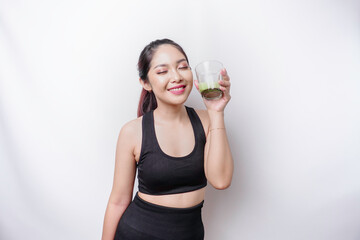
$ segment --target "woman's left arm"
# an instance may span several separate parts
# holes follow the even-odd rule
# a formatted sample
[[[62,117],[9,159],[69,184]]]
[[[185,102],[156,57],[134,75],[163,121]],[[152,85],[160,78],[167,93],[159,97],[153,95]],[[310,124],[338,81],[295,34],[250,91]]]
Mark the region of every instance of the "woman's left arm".
[[[219,80],[220,88],[223,92],[223,97],[217,100],[204,100],[207,110],[207,117],[208,125],[204,156],[204,167],[206,176],[211,185],[217,189],[224,189],[230,186],[233,173],[233,160],[226,132],[224,117],[224,109],[231,98],[230,93],[230,79],[225,69],[221,70],[222,80]],[[195,79],[195,85],[198,89],[198,83]]]

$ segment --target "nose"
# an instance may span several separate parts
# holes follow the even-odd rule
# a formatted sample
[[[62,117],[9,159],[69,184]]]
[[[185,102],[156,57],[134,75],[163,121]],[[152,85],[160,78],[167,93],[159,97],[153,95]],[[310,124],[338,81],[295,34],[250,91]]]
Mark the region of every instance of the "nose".
[[[174,69],[172,70],[172,74],[171,78],[172,82],[177,82],[181,81],[183,77],[181,75],[177,70],[178,69]]]

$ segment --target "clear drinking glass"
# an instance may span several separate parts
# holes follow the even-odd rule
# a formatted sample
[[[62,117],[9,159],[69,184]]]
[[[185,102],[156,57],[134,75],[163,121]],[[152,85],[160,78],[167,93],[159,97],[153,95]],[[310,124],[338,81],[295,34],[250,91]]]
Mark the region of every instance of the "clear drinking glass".
[[[204,98],[208,100],[213,100],[218,99],[222,97],[223,93],[220,89],[220,85],[219,85],[218,81],[222,79],[220,72],[223,67],[222,63],[218,61],[214,60],[210,60],[202,62],[195,67],[195,70],[197,78],[199,85],[199,89],[202,96]]]

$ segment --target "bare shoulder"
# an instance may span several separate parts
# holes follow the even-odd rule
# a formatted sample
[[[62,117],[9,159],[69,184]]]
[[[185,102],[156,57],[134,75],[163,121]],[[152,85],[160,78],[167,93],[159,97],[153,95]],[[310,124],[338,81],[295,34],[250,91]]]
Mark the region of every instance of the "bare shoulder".
[[[132,135],[137,133],[141,128],[142,116],[135,119],[131,120],[124,124],[120,131],[120,134],[123,134],[129,137],[133,136]]]
[[[201,121],[206,135],[207,135],[210,123],[209,116],[207,110],[201,109],[195,109],[195,110],[199,117]]]
[[[131,120],[124,124],[119,133],[119,138],[118,136],[119,141],[122,144],[126,144],[128,148],[129,150],[129,148],[134,152],[136,151],[139,144],[139,138],[141,141],[141,131],[142,117],[138,117],[138,118]]]

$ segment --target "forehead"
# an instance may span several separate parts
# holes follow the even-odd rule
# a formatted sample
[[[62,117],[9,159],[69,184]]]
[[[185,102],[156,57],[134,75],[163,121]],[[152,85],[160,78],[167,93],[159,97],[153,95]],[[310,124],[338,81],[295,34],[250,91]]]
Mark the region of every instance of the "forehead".
[[[175,47],[169,44],[166,44],[159,46],[156,51],[151,62],[151,65],[154,66],[158,64],[171,64],[175,63],[180,59],[185,58],[185,56]]]

